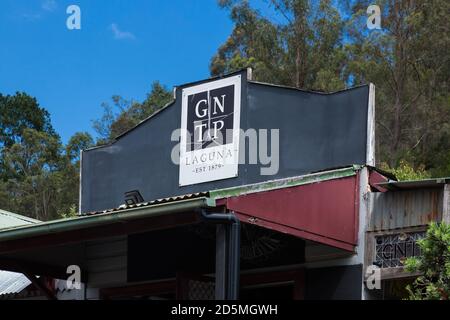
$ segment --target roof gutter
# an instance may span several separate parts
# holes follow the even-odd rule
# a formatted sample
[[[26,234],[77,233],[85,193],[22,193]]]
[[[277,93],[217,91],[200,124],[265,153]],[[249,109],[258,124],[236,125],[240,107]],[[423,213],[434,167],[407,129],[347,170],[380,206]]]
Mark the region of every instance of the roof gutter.
[[[38,223],[21,227],[6,229],[0,231],[0,243],[6,241],[35,237],[45,235],[90,228],[102,225],[127,222],[128,221],[184,212],[193,211],[200,208],[215,207],[215,201],[209,198],[203,197],[198,198],[154,205],[131,208],[102,214],[57,220],[55,221]]]

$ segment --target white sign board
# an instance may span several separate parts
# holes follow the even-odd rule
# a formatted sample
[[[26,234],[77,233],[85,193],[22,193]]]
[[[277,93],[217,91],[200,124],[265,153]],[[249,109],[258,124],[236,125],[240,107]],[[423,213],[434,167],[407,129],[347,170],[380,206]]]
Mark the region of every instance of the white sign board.
[[[182,94],[181,130],[179,177],[180,186],[190,185],[200,183],[235,177],[238,175],[239,142],[241,95],[241,76],[239,75],[206,83],[183,89]]]

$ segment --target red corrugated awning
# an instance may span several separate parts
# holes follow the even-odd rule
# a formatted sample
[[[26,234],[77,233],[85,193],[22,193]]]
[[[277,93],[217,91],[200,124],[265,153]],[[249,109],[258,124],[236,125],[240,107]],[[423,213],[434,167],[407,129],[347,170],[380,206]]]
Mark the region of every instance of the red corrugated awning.
[[[228,210],[234,211],[241,221],[256,225],[346,250],[353,251],[357,244],[359,212],[359,190],[358,181],[360,172],[356,170],[350,174],[329,179],[319,180],[307,184],[288,186],[265,191],[251,192],[224,198],[220,202],[226,206]]]

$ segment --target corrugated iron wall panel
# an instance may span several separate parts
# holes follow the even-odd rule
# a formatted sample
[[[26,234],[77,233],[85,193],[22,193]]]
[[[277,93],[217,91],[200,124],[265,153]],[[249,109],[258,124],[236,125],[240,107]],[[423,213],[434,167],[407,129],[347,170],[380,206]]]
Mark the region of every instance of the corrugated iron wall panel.
[[[434,188],[432,189],[420,189],[405,191],[394,191],[382,193],[370,193],[369,209],[371,218],[368,227],[368,231],[377,231],[426,225],[432,221],[438,221],[442,219],[443,203],[443,190]]]

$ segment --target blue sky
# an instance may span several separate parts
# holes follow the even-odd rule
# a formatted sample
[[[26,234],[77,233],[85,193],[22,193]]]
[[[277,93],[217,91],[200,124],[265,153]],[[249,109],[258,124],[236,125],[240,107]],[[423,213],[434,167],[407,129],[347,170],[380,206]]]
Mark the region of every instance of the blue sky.
[[[53,125],[65,143],[76,131],[88,131],[93,133],[91,121],[101,115],[101,103],[109,100],[112,95],[117,94],[129,99],[143,100],[153,80],[159,80],[168,87],[209,77],[208,65],[217,48],[226,40],[233,27],[227,11],[219,8],[215,0],[174,0],[168,1],[138,0],[0,0],[0,93],[13,94],[17,91],[24,91],[38,99],[39,103],[51,113]],[[67,30],[66,25],[66,8],[73,3],[81,8],[81,30]]]

